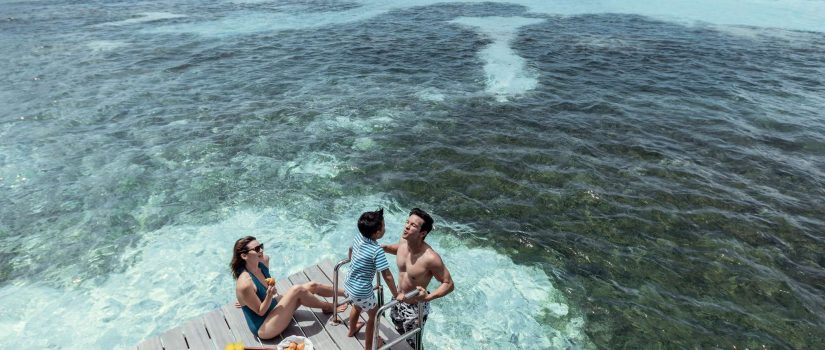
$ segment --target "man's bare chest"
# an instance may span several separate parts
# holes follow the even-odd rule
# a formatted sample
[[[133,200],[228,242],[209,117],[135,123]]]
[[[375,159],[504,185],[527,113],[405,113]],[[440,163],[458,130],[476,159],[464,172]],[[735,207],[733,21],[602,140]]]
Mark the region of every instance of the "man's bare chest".
[[[405,273],[407,277],[413,280],[420,280],[429,278],[429,272],[427,268],[426,262],[420,257],[414,257],[409,254],[404,254],[405,256],[398,255],[397,259],[397,263],[399,268],[399,271]]]

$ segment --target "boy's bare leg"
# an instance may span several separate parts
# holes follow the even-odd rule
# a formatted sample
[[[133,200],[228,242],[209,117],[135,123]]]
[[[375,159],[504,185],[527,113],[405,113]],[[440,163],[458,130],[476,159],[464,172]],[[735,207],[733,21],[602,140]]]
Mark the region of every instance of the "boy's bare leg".
[[[368,311],[368,321],[366,325],[365,340],[365,350],[372,350],[373,339],[376,329],[376,317],[378,309],[377,306],[372,309]],[[378,342],[378,346],[383,346],[383,341],[379,337]]]
[[[349,319],[349,325],[348,323],[349,332],[347,336],[352,337],[356,335],[364,325],[364,323],[358,320],[360,319],[361,308],[353,304]]]

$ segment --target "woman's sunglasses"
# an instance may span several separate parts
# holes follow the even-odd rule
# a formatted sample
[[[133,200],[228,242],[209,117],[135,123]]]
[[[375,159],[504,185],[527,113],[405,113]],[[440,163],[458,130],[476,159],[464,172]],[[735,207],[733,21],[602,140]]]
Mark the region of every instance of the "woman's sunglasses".
[[[263,244],[259,244],[259,245],[253,248],[245,248],[243,251],[243,253],[247,253],[254,250],[255,251],[258,253],[260,253],[263,251],[264,247],[264,245]]]

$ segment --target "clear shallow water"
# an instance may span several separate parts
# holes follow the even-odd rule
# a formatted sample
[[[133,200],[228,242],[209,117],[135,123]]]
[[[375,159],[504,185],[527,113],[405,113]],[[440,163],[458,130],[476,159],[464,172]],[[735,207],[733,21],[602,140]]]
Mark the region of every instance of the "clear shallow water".
[[[822,2],[784,2],[782,11],[756,1],[733,22],[702,4],[664,7],[606,2],[588,8],[579,4],[415,3],[296,1],[288,2],[67,3],[3,2],[0,113],[0,349],[23,343],[58,348],[124,348],[231,300],[231,279],[225,270],[232,241],[249,232],[265,241],[280,277],[320,259],[342,257],[356,216],[364,210],[384,205],[390,212],[388,241],[397,238],[407,208],[420,205],[437,215],[438,229],[431,238],[451,268],[460,288],[435,307],[425,341],[457,349],[493,348],[742,347],[809,348],[825,340],[825,264],[822,230],[825,40],[819,27]]]

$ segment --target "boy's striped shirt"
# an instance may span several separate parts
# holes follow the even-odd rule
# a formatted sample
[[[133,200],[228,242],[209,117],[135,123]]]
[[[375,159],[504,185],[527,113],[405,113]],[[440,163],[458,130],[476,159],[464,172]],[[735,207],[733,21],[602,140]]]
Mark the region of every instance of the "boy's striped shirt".
[[[378,245],[376,241],[365,237],[358,232],[353,241],[351,267],[345,286],[346,292],[352,297],[360,297],[365,298],[373,295],[373,283],[377,271],[382,271],[388,269],[389,265],[382,248]]]

